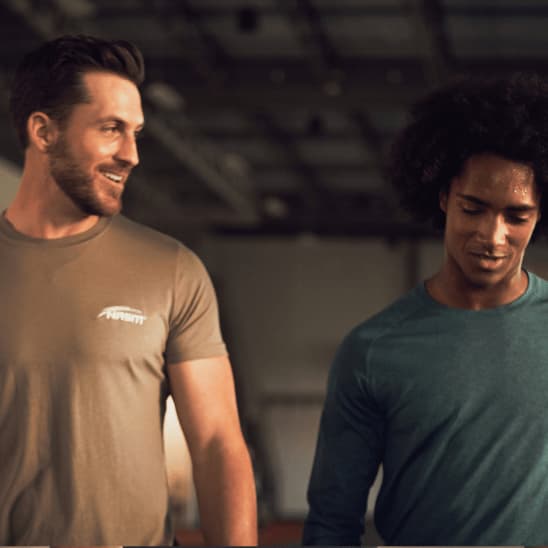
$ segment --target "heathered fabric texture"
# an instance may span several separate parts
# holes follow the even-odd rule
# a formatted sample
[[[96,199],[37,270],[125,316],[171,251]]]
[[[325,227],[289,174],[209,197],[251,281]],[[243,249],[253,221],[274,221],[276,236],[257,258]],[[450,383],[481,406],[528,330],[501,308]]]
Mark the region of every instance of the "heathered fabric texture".
[[[0,223],[0,443],[0,545],[147,545],[172,544],[173,533],[168,516],[168,498],[162,436],[162,422],[169,388],[165,371],[169,363],[226,354],[219,328],[216,300],[208,275],[196,256],[177,241],[118,216],[112,219],[101,219],[91,230],[74,236],[53,240],[32,239],[16,232],[2,216]]]
[[[526,293],[509,305],[478,311],[448,308],[432,300],[422,284],[382,312],[354,329],[340,346],[331,371],[309,491],[310,510],[304,532],[305,544],[359,544],[370,486],[382,462],[384,477],[375,512],[375,525],[387,544],[406,545],[539,545],[548,543],[548,283],[531,273]]]

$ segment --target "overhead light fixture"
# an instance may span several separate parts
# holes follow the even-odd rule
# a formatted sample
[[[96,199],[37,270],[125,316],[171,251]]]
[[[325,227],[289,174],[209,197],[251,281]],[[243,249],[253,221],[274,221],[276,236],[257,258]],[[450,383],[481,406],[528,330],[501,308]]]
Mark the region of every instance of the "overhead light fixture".
[[[223,169],[227,171],[231,175],[237,177],[244,178],[249,176],[250,172],[250,166],[248,162],[242,155],[235,153],[224,153],[222,156],[222,160],[221,165]]]
[[[174,111],[179,111],[184,109],[185,103],[184,99],[175,88],[168,84],[163,82],[152,82],[146,86],[146,97],[150,100],[158,107],[165,110]]]
[[[289,208],[285,201],[277,196],[271,195],[265,197],[263,201],[263,210],[270,218],[275,219],[282,219],[286,218],[289,214]]]

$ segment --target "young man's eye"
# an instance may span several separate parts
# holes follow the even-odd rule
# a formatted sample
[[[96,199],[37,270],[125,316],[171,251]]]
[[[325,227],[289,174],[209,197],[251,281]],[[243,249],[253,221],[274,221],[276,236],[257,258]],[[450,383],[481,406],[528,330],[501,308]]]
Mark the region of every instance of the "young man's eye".
[[[481,213],[481,210],[479,209],[470,208],[466,207],[462,207],[463,214],[464,213],[470,215],[477,215]]]
[[[527,218],[512,216],[511,215],[508,219],[508,223],[509,222],[512,224],[522,224],[527,222],[528,220]]]
[[[117,132],[119,128],[116,126],[106,126],[102,128],[102,132],[106,134],[113,134]]]

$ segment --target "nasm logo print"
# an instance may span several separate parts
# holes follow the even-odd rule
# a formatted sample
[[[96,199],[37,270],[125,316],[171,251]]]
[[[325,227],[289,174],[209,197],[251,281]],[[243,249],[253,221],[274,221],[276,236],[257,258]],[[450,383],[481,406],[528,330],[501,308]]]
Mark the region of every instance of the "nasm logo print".
[[[125,306],[110,306],[105,308],[98,314],[97,319],[102,319],[116,321],[121,321],[137,325],[143,325],[147,318],[141,310]]]

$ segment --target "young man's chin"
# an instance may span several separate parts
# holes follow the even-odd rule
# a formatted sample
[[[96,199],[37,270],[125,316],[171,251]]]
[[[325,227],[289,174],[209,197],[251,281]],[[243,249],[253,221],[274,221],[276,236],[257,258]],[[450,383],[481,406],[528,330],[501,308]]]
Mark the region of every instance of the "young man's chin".
[[[116,204],[117,205],[103,207],[98,214],[99,216],[106,217],[111,217],[120,213],[122,209],[122,205],[121,201]]]
[[[122,200],[121,195],[119,198],[110,200],[104,204],[103,210],[104,210],[103,216],[112,216],[118,214],[122,209]]]
[[[503,283],[510,278],[509,270],[499,270],[488,269],[480,270],[476,269],[466,273],[466,276],[470,285],[483,289],[491,289]]]
[[[101,200],[96,201],[92,204],[76,204],[85,215],[90,215],[102,217],[111,217],[121,212],[122,208],[122,202],[121,197],[117,199]]]

